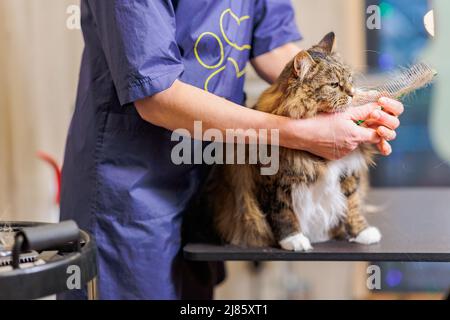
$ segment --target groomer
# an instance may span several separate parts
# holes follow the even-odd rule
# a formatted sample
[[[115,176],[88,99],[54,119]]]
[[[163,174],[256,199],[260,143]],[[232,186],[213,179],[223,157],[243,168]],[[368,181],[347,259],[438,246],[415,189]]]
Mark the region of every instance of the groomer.
[[[285,65],[300,50],[292,43],[301,39],[294,21],[294,13],[289,0],[81,0],[81,7],[85,48],[82,60],[76,107],[68,135],[62,182],[63,186],[61,209],[62,219],[72,219],[95,236],[99,251],[99,281],[100,297],[104,299],[179,299],[183,291],[196,286],[182,286],[184,272],[177,258],[180,248],[180,227],[187,203],[198,190],[209,168],[201,165],[175,165],[171,160],[171,149],[177,142],[171,140],[171,130],[183,128],[193,132],[194,120],[202,121],[204,129],[280,129],[280,145],[291,148],[306,150],[329,159],[343,157],[363,142],[376,143],[383,154],[388,155],[392,150],[386,141],[395,138],[395,130],[399,124],[397,117],[404,109],[400,103],[392,100],[380,101],[386,112],[379,111],[376,104],[355,108],[350,112],[337,115],[322,115],[310,120],[293,120],[244,108],[244,67],[250,61],[258,74],[269,83],[275,80]],[[376,127],[371,128],[357,127],[352,120],[375,118]],[[83,291],[73,291],[68,298],[85,298]],[[202,142],[194,142],[200,148]]]

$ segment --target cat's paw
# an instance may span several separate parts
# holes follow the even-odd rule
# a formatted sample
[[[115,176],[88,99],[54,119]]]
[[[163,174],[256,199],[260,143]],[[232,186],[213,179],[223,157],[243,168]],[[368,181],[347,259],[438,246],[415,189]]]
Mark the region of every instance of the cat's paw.
[[[377,243],[381,240],[381,234],[377,227],[373,227],[372,226],[365,229],[358,234],[356,238],[354,238],[350,239],[351,242],[355,242],[368,245],[372,244]]]
[[[280,241],[279,240],[279,244],[283,249],[291,251],[307,251],[312,250],[312,247],[310,242],[308,238],[301,233],[298,233],[287,237]]]

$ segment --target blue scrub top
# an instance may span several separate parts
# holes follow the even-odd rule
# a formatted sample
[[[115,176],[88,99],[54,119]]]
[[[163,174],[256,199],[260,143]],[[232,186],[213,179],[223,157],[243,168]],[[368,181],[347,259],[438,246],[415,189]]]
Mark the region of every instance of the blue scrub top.
[[[96,238],[99,251],[99,286],[101,299],[174,299],[180,297],[181,274],[174,269],[175,258],[180,249],[181,218],[189,201],[199,188],[207,171],[203,165],[174,165],[170,157],[172,148],[177,142],[171,142],[171,132],[146,122],[139,117],[132,102],[167,89],[177,79],[203,89],[239,104],[244,104],[244,69],[249,59],[265,53],[286,43],[301,39],[294,21],[294,14],[290,0],[81,0],[82,26],[85,44],[81,67],[76,106],[67,140],[62,182],[61,219],[73,219]],[[81,293],[74,291],[72,297],[80,297]]]

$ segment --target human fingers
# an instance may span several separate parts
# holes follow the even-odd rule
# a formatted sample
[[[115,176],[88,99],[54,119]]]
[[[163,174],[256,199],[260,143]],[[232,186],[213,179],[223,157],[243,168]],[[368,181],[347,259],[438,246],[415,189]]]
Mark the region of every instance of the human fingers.
[[[354,129],[354,134],[356,138],[356,140],[360,143],[369,143],[376,144],[380,142],[381,140],[380,136],[375,129],[363,127],[356,126]]]
[[[395,131],[383,126],[381,126],[376,129],[376,130],[379,136],[382,138],[387,141],[391,141],[395,139],[396,137],[396,133]]]
[[[346,113],[349,118],[354,121],[366,120],[371,114],[377,110],[380,111],[381,107],[376,103],[371,103],[355,107],[351,107]]]
[[[400,124],[400,120],[395,116],[389,114],[383,111],[379,110],[374,110],[369,116],[366,121],[365,120],[366,125],[371,126],[375,124],[381,125],[386,127],[392,130],[394,130],[398,128]]]
[[[402,103],[399,101],[385,97],[383,97],[378,100],[379,105],[383,108],[384,111],[392,115],[397,117],[401,115],[404,111],[404,107]]]
[[[382,155],[387,156],[389,156],[392,152],[392,148],[391,146],[386,140],[382,139],[377,145],[377,147]]]

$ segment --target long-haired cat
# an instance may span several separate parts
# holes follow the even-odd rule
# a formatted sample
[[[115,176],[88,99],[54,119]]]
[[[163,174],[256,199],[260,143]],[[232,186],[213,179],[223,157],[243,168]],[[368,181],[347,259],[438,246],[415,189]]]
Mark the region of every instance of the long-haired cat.
[[[380,241],[381,235],[377,228],[369,226],[362,214],[362,206],[367,180],[368,167],[372,162],[373,151],[370,147],[363,145],[341,160],[329,161],[304,151],[280,148],[279,171],[275,175],[267,176],[261,175],[259,165],[222,165],[215,168],[207,190],[215,228],[218,234],[224,241],[235,245],[257,247],[278,245],[287,250],[301,251],[311,249],[311,242],[320,242],[335,238],[346,239],[360,243],[369,244]],[[350,70],[340,59],[334,51],[335,39],[334,33],[329,33],[319,43],[308,50],[302,51],[288,64],[276,82],[262,94],[255,107],[257,110],[298,119],[312,117],[322,112],[336,112],[343,111],[350,106],[354,92]]]

